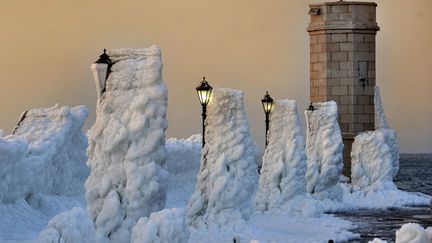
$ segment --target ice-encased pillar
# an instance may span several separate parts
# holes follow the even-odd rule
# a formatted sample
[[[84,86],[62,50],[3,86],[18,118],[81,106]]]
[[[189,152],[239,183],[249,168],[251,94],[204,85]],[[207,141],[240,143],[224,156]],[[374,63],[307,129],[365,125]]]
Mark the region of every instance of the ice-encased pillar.
[[[268,142],[263,159],[258,191],[256,197],[256,204],[259,209],[263,211],[276,207],[282,206],[288,201],[298,195],[306,194],[305,185],[306,159],[305,148],[305,140],[299,117],[297,111],[297,102],[293,100],[275,100],[274,107],[270,115],[270,128],[268,134]]]
[[[317,198],[341,199],[341,191],[337,184],[343,167],[343,146],[341,131],[337,121],[337,104],[333,101],[316,103],[315,104],[316,111],[305,110],[307,130],[306,144],[307,168],[305,178],[307,192],[314,194]]]
[[[252,211],[253,201],[258,182],[258,175],[256,163],[258,151],[250,133],[243,100],[243,92],[237,89],[214,89],[208,108],[206,123],[206,143],[203,149],[200,169],[194,194],[190,198],[187,210],[188,223],[194,225],[202,225],[212,223],[220,225],[224,225],[240,218],[247,218]]]
[[[338,1],[313,4],[310,5],[310,22],[307,30],[310,36],[310,102],[336,101],[338,105],[339,116],[338,120],[343,134],[344,146],[344,174],[350,176],[350,155],[352,142],[357,133],[374,129],[374,97],[375,75],[375,37],[379,28],[376,22],[376,10],[377,4],[373,2],[352,2]]]
[[[167,90],[162,78],[162,66],[161,53],[158,47],[154,46],[149,48],[139,49],[119,49],[110,51],[110,56],[113,61],[112,71],[107,81],[106,91],[97,106],[95,123],[88,133],[89,146],[88,151],[88,164],[92,171],[86,182],[86,190],[87,208],[95,224],[97,232],[108,237],[113,242],[129,242],[131,228],[135,225],[139,218],[148,216],[153,212],[163,209],[165,205],[168,173],[166,167],[165,131],[167,127],[166,115],[167,107]]]

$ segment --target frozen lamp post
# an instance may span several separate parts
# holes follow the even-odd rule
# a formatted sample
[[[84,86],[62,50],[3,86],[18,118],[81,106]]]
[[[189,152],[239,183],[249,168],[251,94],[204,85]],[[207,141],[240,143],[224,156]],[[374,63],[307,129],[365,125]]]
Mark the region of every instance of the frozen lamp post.
[[[312,102],[311,102],[308,108],[307,110],[306,108],[307,111],[312,112],[316,110],[315,107],[314,107]],[[307,118],[306,121],[306,123],[310,131],[312,128],[310,123],[309,125],[308,119],[310,118]]]
[[[206,114],[207,104],[209,103],[212,92],[212,88],[205,79],[205,77],[203,77],[203,79],[198,87],[196,87],[197,95],[198,93],[199,100],[202,106],[202,145],[204,148],[205,142],[205,126]]]
[[[106,79],[107,79],[110,72],[110,69],[112,65],[112,61],[106,53],[106,49],[102,50],[104,51],[96,62],[91,65],[91,68],[96,87],[98,98],[99,101],[101,95],[105,90],[105,85]]]
[[[267,136],[269,128],[269,116],[272,109],[273,104],[273,100],[268,93],[268,91],[266,91],[266,93],[263,99],[261,100],[265,114],[266,133],[266,140],[265,144],[266,146],[268,145]]]

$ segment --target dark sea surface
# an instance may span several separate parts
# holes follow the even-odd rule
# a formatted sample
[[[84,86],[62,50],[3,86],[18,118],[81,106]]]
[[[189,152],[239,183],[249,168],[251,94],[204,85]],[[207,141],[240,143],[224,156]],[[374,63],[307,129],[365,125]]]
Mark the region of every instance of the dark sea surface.
[[[426,228],[432,226],[432,212],[430,207],[410,207],[406,208],[397,208],[385,210],[363,210],[338,214],[336,215],[353,222],[358,228],[351,231],[360,234],[361,239],[350,242],[367,242],[375,237],[390,242],[394,242],[395,238],[395,233],[404,223],[418,223]],[[400,168],[397,176],[395,182],[399,189],[406,191],[416,192],[420,192],[425,194],[432,195],[432,154],[403,154],[400,160]]]
[[[400,168],[397,176],[395,182],[399,189],[406,191],[421,192],[425,194],[432,195],[432,154],[421,154],[415,155],[401,155]]]

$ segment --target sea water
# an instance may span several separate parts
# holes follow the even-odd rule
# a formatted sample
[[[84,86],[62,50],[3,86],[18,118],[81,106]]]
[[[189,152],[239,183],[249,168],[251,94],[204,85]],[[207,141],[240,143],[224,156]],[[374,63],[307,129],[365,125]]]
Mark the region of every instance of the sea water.
[[[384,210],[362,210],[338,214],[338,216],[352,221],[358,228],[352,231],[361,235],[361,240],[354,240],[351,242],[367,242],[375,237],[390,242],[394,242],[395,238],[395,233],[404,223],[417,223],[425,227],[432,227],[432,213],[430,207],[409,207],[405,208],[396,208]],[[399,189],[412,192],[420,192],[425,194],[432,195],[432,154],[403,154],[400,160],[400,168],[395,180],[395,182]]]

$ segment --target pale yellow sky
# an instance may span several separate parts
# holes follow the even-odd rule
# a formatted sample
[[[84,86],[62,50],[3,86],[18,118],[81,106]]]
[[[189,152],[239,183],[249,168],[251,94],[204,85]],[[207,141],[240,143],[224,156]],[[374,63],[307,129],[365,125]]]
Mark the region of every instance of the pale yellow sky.
[[[144,47],[156,44],[162,48],[164,67],[164,79],[169,89],[168,136],[183,137],[200,132],[200,108],[195,90],[202,76],[206,76],[213,86],[234,88],[244,90],[247,110],[253,134],[257,142],[262,145],[264,132],[264,117],[260,101],[266,90],[276,99],[288,98],[298,100],[300,112],[307,107],[309,99],[309,44],[306,29],[309,19],[307,12],[309,3],[321,1],[287,0],[185,0],[181,1],[169,0],[118,0],[76,1],[40,0],[36,1],[0,1],[0,103],[0,127],[9,133],[25,109],[51,106],[57,102],[66,105],[86,105],[90,108],[89,127],[94,121],[96,97],[90,66],[97,58],[103,48]],[[377,12],[378,23],[381,29],[377,36],[377,83],[381,87],[384,105],[390,125],[398,132],[402,152],[432,152],[432,33],[432,0],[379,0]]]

